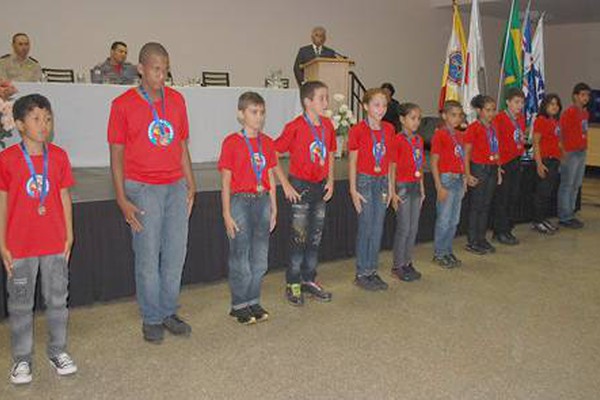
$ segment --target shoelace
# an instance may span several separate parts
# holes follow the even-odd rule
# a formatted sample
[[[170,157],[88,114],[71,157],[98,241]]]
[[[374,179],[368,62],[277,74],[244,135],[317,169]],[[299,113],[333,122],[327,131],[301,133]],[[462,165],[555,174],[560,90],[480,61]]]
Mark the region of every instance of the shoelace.
[[[26,361],[22,361],[18,363],[14,370],[14,374],[16,375],[21,374],[28,374],[30,373],[30,369],[29,365]]]
[[[68,366],[72,364],[72,361],[70,357],[65,353],[60,353],[56,358],[60,367],[64,367]]]

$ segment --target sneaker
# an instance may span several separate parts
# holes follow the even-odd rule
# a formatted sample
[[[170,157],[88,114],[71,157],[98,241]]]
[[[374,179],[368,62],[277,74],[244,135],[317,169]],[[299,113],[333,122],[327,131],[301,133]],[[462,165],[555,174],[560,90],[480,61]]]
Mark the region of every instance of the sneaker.
[[[550,230],[543,222],[536,222],[538,223],[534,223],[531,225],[531,229],[539,233],[546,235],[550,235],[554,234],[554,231]]]
[[[245,308],[237,309],[232,309],[229,314],[231,316],[237,319],[237,323],[238,322],[244,325],[247,325],[256,323],[256,319],[249,307],[243,307]]]
[[[184,321],[183,321],[178,315],[174,314],[164,319],[163,325],[172,335],[186,336],[190,336],[192,329],[190,325]]]
[[[54,367],[56,371],[59,375],[64,376],[73,374],[77,372],[77,367],[76,365],[68,353],[64,352],[53,357],[49,358],[50,364]]]
[[[465,250],[477,255],[484,255],[488,252],[485,249],[476,243],[469,243],[465,246]]]
[[[387,290],[389,286],[377,273],[375,273],[371,275],[371,279],[375,284],[378,290]]]
[[[332,294],[324,290],[323,287],[318,283],[313,281],[311,282],[306,282],[302,283],[301,288],[302,292],[308,294],[314,298],[319,301],[326,302],[330,302],[332,299]]]
[[[405,266],[405,270],[409,273],[417,280],[421,278],[422,274],[414,268],[413,264],[411,261],[409,264]]]
[[[512,237],[507,234],[501,233],[493,236],[493,239],[499,243],[510,246],[519,244],[518,243],[517,239]]]
[[[142,328],[144,340],[150,343],[157,344],[163,343],[164,335],[164,326],[161,324],[143,324]]]
[[[447,256],[446,255],[442,256],[437,256],[437,255],[433,257],[433,262],[435,262],[439,266],[445,269],[450,269],[455,267],[456,266],[452,264],[451,259]]]
[[[452,253],[447,256],[450,261],[451,264],[455,267],[459,267],[462,265],[462,261],[456,257],[453,253]]]
[[[405,282],[411,282],[417,279],[415,275],[411,273],[409,269],[407,269],[405,265],[401,267],[396,267],[392,268],[392,275]]]
[[[269,313],[259,304],[254,304],[250,306],[250,310],[256,321],[257,322],[261,322],[266,321],[269,317]]]
[[[297,284],[287,284],[286,291],[286,296],[287,300],[291,305],[298,306],[302,306],[304,303],[304,296],[302,292],[300,284],[296,283]]]
[[[572,227],[572,228],[576,229],[580,229],[584,227],[584,223],[580,220],[576,218],[575,218],[571,221]]]
[[[11,383],[18,385],[26,384],[32,382],[31,363],[27,361],[19,361],[14,363],[11,369],[10,378]]]
[[[376,281],[375,282],[372,276],[373,275],[356,275],[354,282],[355,285],[359,287],[368,291],[375,291],[379,290],[379,288]]]
[[[541,222],[550,230],[554,232],[557,232],[559,229],[559,227],[548,220],[545,220]]]
[[[486,252],[490,253],[494,253],[496,252],[496,248],[488,241],[485,239],[483,239],[481,243],[479,245],[486,250]]]
[[[520,242],[512,232],[508,232],[507,235],[510,239],[515,245],[518,245]]]

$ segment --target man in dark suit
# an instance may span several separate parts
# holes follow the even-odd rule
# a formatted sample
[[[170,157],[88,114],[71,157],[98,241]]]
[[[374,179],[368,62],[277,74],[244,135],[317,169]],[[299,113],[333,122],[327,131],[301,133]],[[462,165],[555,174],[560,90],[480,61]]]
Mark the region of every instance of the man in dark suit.
[[[294,65],[294,74],[299,87],[304,81],[304,72],[301,67],[304,64],[317,57],[328,58],[336,58],[336,52],[332,49],[324,46],[326,39],[326,29],[320,26],[313,28],[311,36],[312,44],[300,48],[297,55]]]

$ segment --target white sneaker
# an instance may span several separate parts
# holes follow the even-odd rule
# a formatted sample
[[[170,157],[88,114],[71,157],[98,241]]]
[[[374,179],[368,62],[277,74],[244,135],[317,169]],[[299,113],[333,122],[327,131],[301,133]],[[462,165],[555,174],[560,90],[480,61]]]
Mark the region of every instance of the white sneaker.
[[[30,383],[32,380],[31,368],[31,364],[27,361],[19,361],[13,365],[10,376],[10,380],[13,384],[18,385]]]
[[[74,374],[78,370],[76,365],[68,353],[64,352],[49,359],[50,363],[55,369],[58,374],[62,376]]]

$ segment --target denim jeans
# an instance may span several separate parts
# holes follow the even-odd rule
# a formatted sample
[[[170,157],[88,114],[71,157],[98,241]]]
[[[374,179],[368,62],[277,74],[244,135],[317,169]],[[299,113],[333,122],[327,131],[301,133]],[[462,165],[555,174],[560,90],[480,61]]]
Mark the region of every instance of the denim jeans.
[[[290,263],[286,272],[286,280],[288,284],[314,281],[316,277],[316,269],[318,261],[318,255],[324,223],[326,208],[326,204],[323,199],[325,182],[313,183],[290,176],[290,183],[301,196],[301,200],[291,205],[291,228],[290,241]]]
[[[555,193],[558,185],[560,161],[554,158],[544,158],[542,161],[548,170],[546,173],[546,177],[542,179],[538,174],[536,189],[534,196],[534,222],[541,222],[551,214],[551,208],[553,193]]]
[[[448,255],[452,253],[452,242],[455,236],[458,224],[460,220],[462,199],[464,195],[464,177],[462,174],[450,173],[444,173],[440,175],[441,185],[449,192],[444,202],[436,201],[436,218],[434,236],[434,254],[439,257]]]
[[[470,163],[471,175],[478,179],[477,185],[469,189],[469,197],[468,242],[471,244],[481,244],[486,238],[486,234],[489,222],[489,213],[491,206],[498,179],[498,169],[497,165],[493,165]]]
[[[498,235],[510,233],[513,227],[512,215],[514,215],[513,208],[518,205],[522,172],[521,167],[521,162],[519,156],[501,166],[504,172],[502,176],[502,183],[496,187],[493,201],[494,219],[493,225],[495,234]]]
[[[125,183],[125,191],[128,198],[144,213],[137,216],[143,226],[143,230],[139,232],[132,231],[132,243],[135,259],[136,294],[144,324],[161,324],[164,319],[177,312],[182,271],[187,249],[188,225],[187,200],[187,187],[184,179],[171,184],[155,185],[128,180]]]
[[[239,309],[259,303],[262,279],[267,270],[270,229],[270,221],[271,211],[269,194],[257,195],[240,193],[231,196],[231,215],[239,229],[234,238],[229,238],[229,258],[228,262],[229,270],[229,283],[232,299],[232,309]]]
[[[46,313],[48,331],[47,348],[47,357],[53,357],[65,351],[67,339],[67,331],[68,311],[67,307],[68,287],[68,271],[67,262],[63,254],[19,259],[14,260],[12,275],[7,281],[9,323],[11,335],[12,358],[15,362],[24,361],[32,362],[33,338],[33,310],[38,269],[41,275],[41,287],[46,307]]]
[[[419,222],[421,207],[421,191],[419,181],[412,183],[396,183],[396,189],[400,199],[400,203],[396,212],[396,226],[393,249],[393,265],[395,269],[406,265],[411,262],[419,226]]]
[[[388,180],[387,176],[376,177],[363,174],[357,174],[357,191],[364,197],[366,202],[362,204],[362,209],[358,216],[358,228],[356,240],[356,269],[357,275],[370,275],[376,272],[378,266],[383,228],[386,213],[388,196]]]
[[[579,190],[582,185],[585,171],[585,167],[586,151],[565,152],[565,159],[560,168],[560,183],[558,193],[558,217],[561,222],[572,220],[575,216],[576,201]]]

